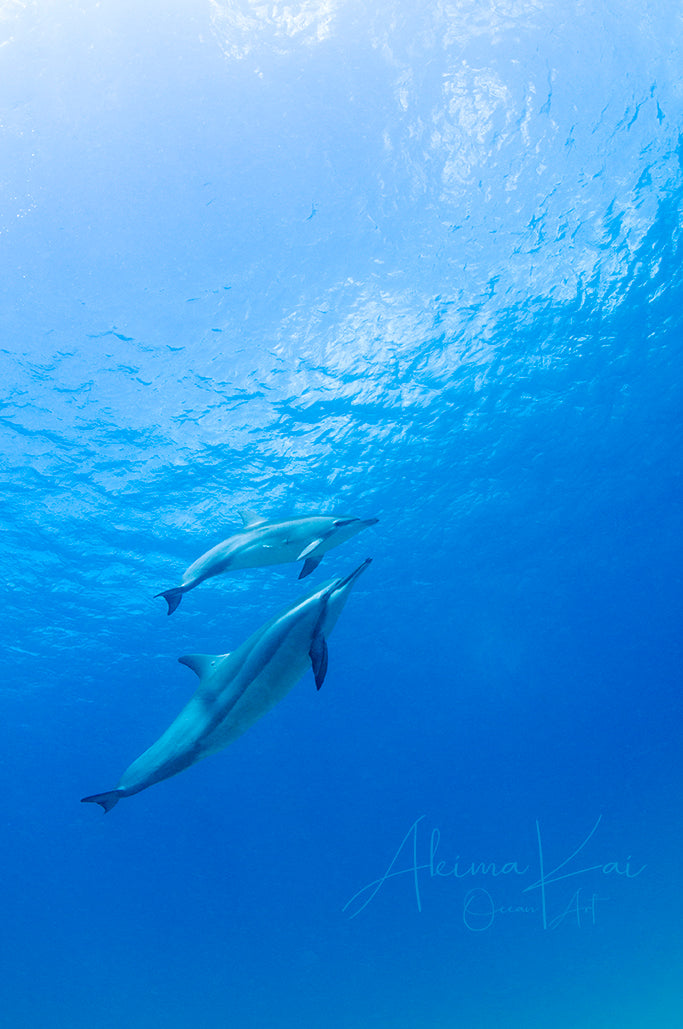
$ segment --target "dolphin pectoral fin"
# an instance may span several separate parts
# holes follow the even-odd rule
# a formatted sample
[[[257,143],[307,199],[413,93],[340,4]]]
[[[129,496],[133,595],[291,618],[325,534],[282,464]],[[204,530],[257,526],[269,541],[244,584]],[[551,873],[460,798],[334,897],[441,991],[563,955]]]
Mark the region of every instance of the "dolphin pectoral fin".
[[[305,547],[299,554],[295,560],[301,560],[306,558],[313,553],[318,546],[323,543],[323,538],[317,538]]]
[[[243,523],[244,528],[250,528],[258,524],[262,524],[267,520],[253,511],[246,509],[241,509],[239,513]]]
[[[105,813],[109,812],[119,800],[122,792],[116,789],[114,790],[89,796],[82,798],[81,803],[91,802],[99,804],[103,809]]]
[[[228,655],[216,655],[195,654],[191,655],[185,655],[178,658],[178,662],[190,668],[201,679],[213,668],[217,660]]]
[[[328,665],[328,649],[326,639],[320,632],[316,632],[313,638],[309,652],[315,679],[316,689],[320,690],[325,678]]]
[[[315,558],[306,558],[306,559],[298,577],[300,580],[313,572],[317,567],[322,559],[322,557]]]
[[[170,615],[174,612],[179,605],[184,591],[180,588],[172,588],[155,595],[155,599],[158,597],[164,597],[168,605],[168,610],[167,614]]]

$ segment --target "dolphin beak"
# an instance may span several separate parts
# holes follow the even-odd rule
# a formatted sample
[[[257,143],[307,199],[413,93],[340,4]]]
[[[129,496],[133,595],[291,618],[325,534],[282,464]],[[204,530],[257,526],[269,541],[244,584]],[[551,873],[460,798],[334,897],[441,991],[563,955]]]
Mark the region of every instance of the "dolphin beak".
[[[366,558],[366,560],[352,572],[343,579],[339,580],[334,587],[334,591],[340,590],[347,586],[351,586],[360,575],[369,565],[373,560],[370,558]]]
[[[378,518],[369,518],[371,519],[366,519],[361,522],[365,526],[371,526],[377,524],[379,520]]]

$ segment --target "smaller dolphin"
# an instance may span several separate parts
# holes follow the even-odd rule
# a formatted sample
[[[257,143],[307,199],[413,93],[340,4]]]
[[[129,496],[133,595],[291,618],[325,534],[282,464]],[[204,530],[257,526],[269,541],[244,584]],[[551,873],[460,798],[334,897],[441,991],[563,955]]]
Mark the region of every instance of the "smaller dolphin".
[[[107,813],[122,797],[128,797],[180,772],[212,753],[219,751],[236,739],[289,692],[310,664],[313,669],[317,690],[323,685],[328,665],[327,637],[334,627],[356,580],[371,562],[369,558],[345,578],[332,580],[269,621],[229,655],[186,655],[178,659],[199,675],[200,685],[190,701],[160,738],[128,767],[114,790],[82,798],[82,802],[98,803]]]
[[[166,598],[169,616],[176,610],[184,594],[205,580],[217,575],[242,569],[305,560],[299,578],[309,575],[317,566],[328,550],[349,539],[364,528],[377,523],[377,517],[364,520],[352,517],[310,516],[279,522],[268,522],[248,510],[241,513],[244,529],[215,546],[200,557],[184,571],[180,586],[163,591],[156,595]]]

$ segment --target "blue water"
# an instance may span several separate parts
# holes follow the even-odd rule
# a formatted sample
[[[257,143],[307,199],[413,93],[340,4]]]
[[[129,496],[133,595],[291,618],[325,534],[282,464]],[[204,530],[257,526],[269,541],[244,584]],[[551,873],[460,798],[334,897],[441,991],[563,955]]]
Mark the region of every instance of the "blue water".
[[[5,1],[0,6],[0,433],[3,671],[0,699],[3,840],[0,852],[0,1002],[9,1029],[225,1028],[428,1029],[676,1029],[683,1024],[681,855],[683,320],[681,209],[683,198],[683,21],[673,0],[490,0],[349,0],[294,0],[288,7],[249,0],[89,0],[39,5]],[[227,652],[311,586],[351,570],[372,555],[329,641],[330,670],[319,694],[309,671],[284,701],[227,750],[120,804],[106,816],[80,797],[112,788],[127,765],[158,737],[191,696],[196,681],[178,655]],[[303,584],[294,565],[257,569],[203,583],[170,619],[158,598],[199,554],[239,529],[242,507],[276,518],[327,510],[381,521],[334,551]]]

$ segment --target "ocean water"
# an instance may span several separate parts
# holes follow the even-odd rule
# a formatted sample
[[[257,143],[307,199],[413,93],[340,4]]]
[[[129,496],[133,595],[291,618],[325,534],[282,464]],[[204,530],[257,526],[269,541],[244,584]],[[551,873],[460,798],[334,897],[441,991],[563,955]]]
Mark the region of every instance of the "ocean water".
[[[0,0],[0,437],[3,676],[1,686],[0,1005],[7,1029],[224,1029],[497,1029],[675,1029],[683,1025],[682,859],[683,313],[681,206],[683,199],[683,17],[673,0],[432,0],[295,0],[285,5],[252,0]],[[319,693],[309,670],[284,700],[225,751],[119,804],[107,815],[79,798],[114,787],[125,767],[158,737],[193,694],[195,680],[178,655],[232,651],[273,614],[372,556],[330,638],[328,677]],[[212,578],[187,595],[171,619],[155,594],[175,584],[192,560],[239,529],[242,508],[276,519],[322,512],[380,520],[330,553],[304,583],[292,563]]]

